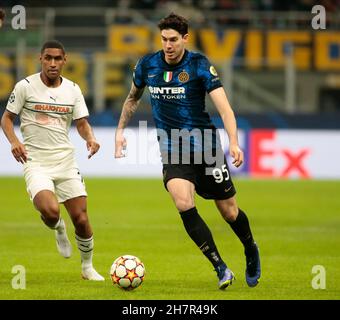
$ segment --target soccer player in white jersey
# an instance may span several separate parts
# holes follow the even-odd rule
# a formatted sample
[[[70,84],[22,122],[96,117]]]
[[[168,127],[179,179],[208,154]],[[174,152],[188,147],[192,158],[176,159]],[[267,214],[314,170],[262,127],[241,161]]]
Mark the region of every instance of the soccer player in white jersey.
[[[67,236],[64,222],[60,215],[59,203],[63,203],[69,214],[75,228],[75,238],[81,257],[82,275],[84,279],[100,281],[105,279],[94,269],[92,262],[93,252],[93,234],[87,213],[87,193],[75,159],[74,148],[69,140],[68,133],[72,120],[74,120],[79,134],[86,142],[90,158],[98,151],[100,147],[87,120],[89,113],[82,93],[78,85],[61,76],[62,69],[66,62],[66,56],[64,46],[59,42],[54,40],[45,42],[42,48],[40,57],[41,65],[41,72],[30,76],[18,82],[10,96],[6,109],[1,120],[1,126],[11,146],[12,154],[17,161],[23,164],[23,170],[28,192],[35,207],[40,213],[43,221],[48,227],[55,230],[57,249],[62,256],[68,259],[71,255],[71,244]],[[23,138],[23,142],[16,136],[13,123],[17,114],[20,119],[20,127]]]

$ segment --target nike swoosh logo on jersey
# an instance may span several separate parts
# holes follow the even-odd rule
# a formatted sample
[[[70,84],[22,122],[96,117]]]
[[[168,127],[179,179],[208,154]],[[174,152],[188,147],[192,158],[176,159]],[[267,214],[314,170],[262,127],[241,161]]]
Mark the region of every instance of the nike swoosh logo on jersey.
[[[148,77],[151,78],[157,76],[157,74],[149,74]]]

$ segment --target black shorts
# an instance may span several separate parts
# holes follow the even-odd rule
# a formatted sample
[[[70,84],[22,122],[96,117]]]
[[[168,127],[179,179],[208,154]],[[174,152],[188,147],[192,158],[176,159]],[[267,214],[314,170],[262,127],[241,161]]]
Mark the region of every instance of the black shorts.
[[[166,189],[167,182],[174,178],[181,178],[192,182],[195,186],[197,194],[206,199],[222,200],[230,198],[236,194],[236,191],[232,181],[229,169],[225,157],[224,158],[224,164],[216,166],[216,164],[208,164],[203,161],[203,164],[163,164],[163,182]]]

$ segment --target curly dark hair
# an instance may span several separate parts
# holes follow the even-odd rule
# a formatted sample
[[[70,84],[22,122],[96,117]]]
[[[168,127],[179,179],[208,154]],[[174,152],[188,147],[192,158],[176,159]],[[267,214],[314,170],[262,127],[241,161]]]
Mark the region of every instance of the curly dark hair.
[[[175,30],[183,36],[188,33],[188,22],[185,18],[174,13],[171,13],[171,14],[161,20],[158,24],[158,26],[160,30],[161,31],[165,29],[173,29]]]

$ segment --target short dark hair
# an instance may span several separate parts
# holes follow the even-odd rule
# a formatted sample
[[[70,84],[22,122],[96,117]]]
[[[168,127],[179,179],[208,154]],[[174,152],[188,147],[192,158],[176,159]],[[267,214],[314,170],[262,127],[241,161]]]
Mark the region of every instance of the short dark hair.
[[[164,18],[159,22],[158,26],[160,30],[161,31],[165,29],[173,29],[175,30],[183,36],[188,33],[188,23],[187,19],[174,13],[171,13],[171,14]]]
[[[65,49],[62,43],[56,40],[49,40],[44,43],[41,49],[41,54],[43,54],[44,50],[48,48],[54,48],[61,49],[64,55],[65,55]]]

